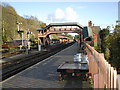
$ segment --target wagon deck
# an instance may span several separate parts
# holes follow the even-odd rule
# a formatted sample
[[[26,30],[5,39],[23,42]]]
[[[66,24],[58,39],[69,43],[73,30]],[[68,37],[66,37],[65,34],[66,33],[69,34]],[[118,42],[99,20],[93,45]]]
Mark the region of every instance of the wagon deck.
[[[65,62],[59,66],[57,70],[57,72],[63,72],[67,70],[74,70],[74,72],[88,72],[89,68],[88,70],[88,64],[83,62]]]

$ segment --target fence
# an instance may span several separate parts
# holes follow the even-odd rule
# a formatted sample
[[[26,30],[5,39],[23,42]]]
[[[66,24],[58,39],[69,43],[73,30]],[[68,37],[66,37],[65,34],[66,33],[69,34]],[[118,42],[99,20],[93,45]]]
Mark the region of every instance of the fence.
[[[94,49],[94,48],[87,44],[85,44],[87,48],[86,49],[88,55],[89,65],[89,71],[92,79],[94,83],[94,88],[102,88],[117,89],[118,87],[118,78],[117,71],[105,60],[104,55],[105,54],[99,53]]]

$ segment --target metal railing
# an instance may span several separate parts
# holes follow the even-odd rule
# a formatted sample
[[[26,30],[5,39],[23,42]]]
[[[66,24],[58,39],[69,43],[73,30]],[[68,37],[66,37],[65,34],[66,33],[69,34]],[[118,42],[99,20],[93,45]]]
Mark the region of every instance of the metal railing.
[[[39,32],[38,35],[38,37],[46,37],[48,34],[53,33],[58,33],[67,32],[71,32],[80,33],[80,29],[76,28],[49,28],[51,29],[47,29],[46,31],[43,31],[43,33]]]
[[[91,77],[94,84],[94,88],[105,88],[114,89],[118,89],[118,83],[119,81],[120,82],[119,80],[118,82],[118,78],[117,72],[115,68],[114,68],[105,60],[104,55],[103,53],[99,53],[93,48],[95,47],[92,47],[89,45],[85,43],[86,47],[87,47],[86,50],[88,56],[89,64],[89,72]]]

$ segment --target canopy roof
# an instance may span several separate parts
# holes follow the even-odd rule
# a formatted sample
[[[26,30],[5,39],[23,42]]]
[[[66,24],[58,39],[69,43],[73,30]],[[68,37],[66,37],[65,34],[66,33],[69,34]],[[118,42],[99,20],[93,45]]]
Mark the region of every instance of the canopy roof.
[[[40,28],[36,29],[37,31],[42,30],[48,29],[53,26],[77,26],[82,29],[83,29],[83,26],[80,24],[76,22],[69,22],[65,23],[51,23],[45,27],[44,28]]]

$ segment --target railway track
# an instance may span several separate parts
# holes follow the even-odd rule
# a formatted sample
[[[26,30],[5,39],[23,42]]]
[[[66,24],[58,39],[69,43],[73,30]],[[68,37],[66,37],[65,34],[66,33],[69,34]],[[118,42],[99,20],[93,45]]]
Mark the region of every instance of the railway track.
[[[43,60],[56,53],[62,50],[63,49],[64,49],[69,46],[73,44],[74,42],[67,44],[63,44],[55,46],[54,46],[50,48],[46,51],[44,51],[31,55],[25,56],[24,58],[20,58],[16,60],[11,61],[3,63],[0,67],[2,66],[2,74],[1,72],[0,76],[2,79],[2,81],[14,75],[27,68]]]
[[[21,53],[26,51],[24,50],[18,50],[18,51],[6,52],[3,53],[2,51],[1,54],[2,52],[2,57],[0,57],[2,59],[13,56],[14,55],[20,54]]]

